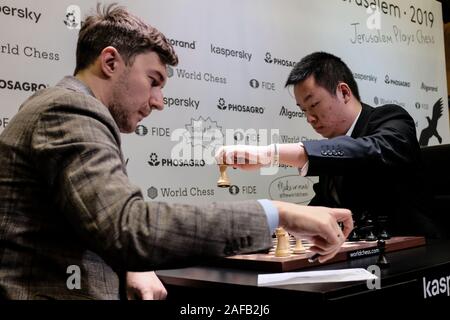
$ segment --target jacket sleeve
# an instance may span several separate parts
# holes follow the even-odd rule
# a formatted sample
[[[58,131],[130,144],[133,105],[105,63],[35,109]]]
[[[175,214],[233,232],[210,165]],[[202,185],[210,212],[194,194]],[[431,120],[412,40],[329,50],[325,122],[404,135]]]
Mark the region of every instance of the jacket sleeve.
[[[309,163],[308,175],[315,175],[328,174],[339,175],[350,173],[367,172],[367,170],[409,170],[417,164],[419,147],[417,140],[414,121],[404,109],[398,106],[389,105],[382,107],[375,108],[371,115],[366,128],[368,134],[361,137],[354,138],[347,136],[340,136],[326,140],[310,141],[303,142],[308,155]]]
[[[46,112],[41,114],[39,124],[35,130],[32,145],[36,161],[55,196],[55,203],[61,213],[89,248],[101,256],[114,267],[124,270],[147,270],[163,268],[181,260],[202,257],[215,257],[260,250],[271,247],[271,238],[266,216],[260,204],[256,201],[247,201],[227,203],[213,203],[199,206],[144,201],[141,191],[131,184],[126,174],[124,163],[118,140],[119,134],[110,116],[93,111],[79,110],[73,105],[90,102],[73,98],[68,103],[54,106]]]

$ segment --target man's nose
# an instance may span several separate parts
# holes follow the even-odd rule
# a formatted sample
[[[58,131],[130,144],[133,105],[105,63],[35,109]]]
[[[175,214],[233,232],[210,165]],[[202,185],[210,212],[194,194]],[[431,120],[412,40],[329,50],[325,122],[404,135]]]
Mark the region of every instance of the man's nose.
[[[149,103],[152,108],[155,108],[159,110],[163,110],[164,106],[164,103],[162,91],[160,89],[158,90],[153,90],[151,94]]]
[[[316,117],[313,115],[306,113],[307,122],[311,124],[313,124],[317,121],[317,117]]]

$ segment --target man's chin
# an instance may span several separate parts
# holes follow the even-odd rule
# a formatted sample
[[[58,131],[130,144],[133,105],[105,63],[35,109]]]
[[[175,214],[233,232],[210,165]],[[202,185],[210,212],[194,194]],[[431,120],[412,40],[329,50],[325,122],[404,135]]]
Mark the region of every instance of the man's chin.
[[[119,130],[120,132],[125,134],[134,133],[137,127],[137,124],[133,125],[135,126],[119,127]]]

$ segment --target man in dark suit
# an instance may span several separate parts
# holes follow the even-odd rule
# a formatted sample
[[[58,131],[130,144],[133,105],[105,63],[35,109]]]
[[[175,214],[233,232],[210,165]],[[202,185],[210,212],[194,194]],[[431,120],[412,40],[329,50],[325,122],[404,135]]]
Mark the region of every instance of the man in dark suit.
[[[296,102],[304,113],[309,124],[327,140],[309,141],[298,144],[280,144],[263,147],[228,146],[218,151],[218,159],[229,159],[228,163],[241,168],[259,168],[262,162],[268,163],[275,157],[280,163],[300,168],[301,175],[319,176],[319,182],[314,185],[315,196],[309,204],[351,208],[357,226],[373,228],[375,232],[387,231],[395,235],[426,235],[430,237],[438,237],[437,228],[427,216],[427,206],[421,170],[421,156],[413,119],[404,109],[397,105],[386,105],[374,108],[361,102],[357,85],[351,71],[339,57],[323,52],[316,52],[305,57],[292,69],[285,86],[293,86]],[[257,160],[250,164],[246,161],[242,164],[237,164],[232,160],[240,158]],[[366,223],[371,225],[361,226]]]
[[[140,298],[165,298],[165,290],[151,269],[178,266],[181,261],[197,262],[199,258],[216,257],[265,249],[271,246],[271,233],[279,225],[295,235],[311,237],[315,245],[313,250],[323,255],[323,260],[329,259],[336,254],[352,227],[350,210],[319,207],[304,207],[293,204],[266,200],[217,203],[197,206],[144,201],[141,191],[129,181],[121,148],[120,133],[134,132],[138,122],[155,110],[163,110],[163,88],[167,79],[167,65],[177,65],[178,58],[164,35],[121,7],[109,6],[86,19],[79,33],[75,76],[66,77],[55,86],[37,92],[25,102],[0,136],[0,299],[118,299],[120,278],[126,280],[129,298],[136,295]],[[341,230],[336,221],[344,221],[345,228]]]

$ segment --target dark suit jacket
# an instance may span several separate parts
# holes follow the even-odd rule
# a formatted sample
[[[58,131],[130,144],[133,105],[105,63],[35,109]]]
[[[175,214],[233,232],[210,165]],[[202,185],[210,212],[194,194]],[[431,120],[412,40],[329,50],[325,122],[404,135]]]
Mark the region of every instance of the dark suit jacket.
[[[369,213],[372,217],[387,216],[389,229],[394,234],[413,235],[424,234],[431,237],[437,237],[436,228],[427,216],[427,200],[424,188],[420,148],[416,136],[415,123],[409,114],[402,108],[396,105],[386,105],[375,108],[363,104],[360,116],[355,126],[351,136],[341,136],[326,140],[304,142],[304,146],[309,158],[309,164],[308,175],[319,176],[319,182],[314,185],[315,196],[309,205],[318,205],[348,208],[352,210],[356,221],[365,213]],[[340,201],[338,204],[331,195],[329,187],[330,179],[337,175],[337,191]]]
[[[266,216],[258,201],[248,201],[197,206],[144,201],[140,189],[131,184],[127,176],[121,149],[119,130],[107,108],[79,81],[72,77],[67,77],[55,87],[39,91],[27,100],[0,136],[0,298],[23,299],[55,298],[66,299],[90,298],[99,299],[118,299],[119,275],[127,270],[135,271],[150,270],[171,266],[183,260],[201,257],[221,256],[264,249],[272,246]],[[72,274],[67,272],[70,265],[77,265],[81,270],[81,289],[68,290],[66,282]]]

